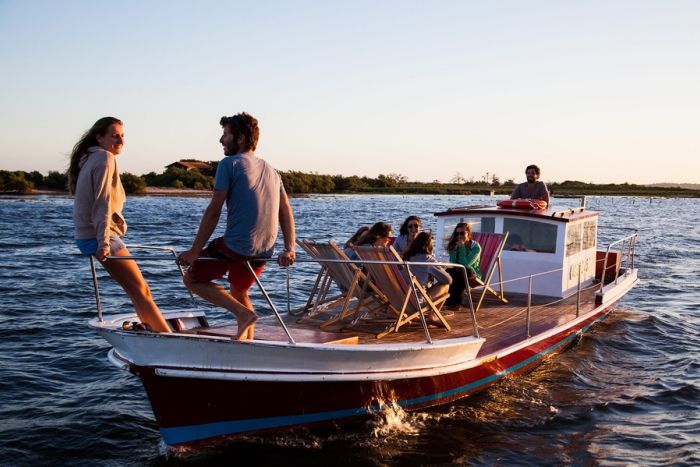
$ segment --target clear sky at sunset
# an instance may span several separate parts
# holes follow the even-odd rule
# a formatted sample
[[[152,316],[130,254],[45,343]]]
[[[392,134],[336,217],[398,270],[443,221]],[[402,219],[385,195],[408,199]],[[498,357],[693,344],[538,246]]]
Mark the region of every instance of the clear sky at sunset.
[[[0,0],[0,170],[66,170],[66,155],[85,130],[101,116],[114,116],[123,120],[127,144],[118,159],[120,171],[138,174],[163,171],[166,164],[185,158],[208,160],[221,158],[219,117],[246,110],[260,120],[261,135],[257,153],[282,170],[375,177],[379,174],[398,173],[417,181],[448,181],[457,173],[478,179],[487,173],[523,182],[525,165],[538,163],[544,181],[575,180],[598,183],[700,182],[700,1],[412,1],[142,1]]]

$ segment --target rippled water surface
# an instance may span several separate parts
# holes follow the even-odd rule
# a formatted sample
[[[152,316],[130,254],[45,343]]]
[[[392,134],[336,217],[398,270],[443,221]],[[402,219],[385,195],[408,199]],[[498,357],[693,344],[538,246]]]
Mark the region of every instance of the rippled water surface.
[[[601,211],[601,225],[639,228],[638,255],[641,283],[630,292],[607,320],[597,324],[566,352],[553,358],[522,378],[508,381],[445,408],[409,414],[389,411],[370,423],[335,431],[290,433],[243,438],[214,450],[176,451],[164,447],[143,388],[135,376],[117,370],[105,359],[109,346],[85,325],[96,313],[88,260],[78,255],[72,239],[72,200],[65,197],[0,197],[0,317],[0,464],[11,465],[295,465],[700,465],[700,338],[700,230],[697,225],[700,200],[589,197],[588,208]],[[292,199],[298,236],[343,241],[360,225],[383,220],[397,228],[408,214],[419,214],[426,229],[437,226],[433,213],[454,206],[493,203],[494,198],[429,196],[332,196]],[[128,244],[167,245],[181,251],[189,247],[207,200],[188,198],[131,197],[124,212],[130,227],[125,240]],[[141,266],[157,301],[164,308],[187,305],[187,295],[171,263],[148,261]],[[111,313],[130,309],[128,298],[99,270],[103,307]],[[285,278],[277,266],[270,265],[263,276],[279,309],[286,310]],[[294,266],[294,289],[309,285],[317,271],[309,265]],[[307,298],[303,291],[295,290],[290,298],[294,308]],[[210,311],[214,322],[231,319],[224,312]]]

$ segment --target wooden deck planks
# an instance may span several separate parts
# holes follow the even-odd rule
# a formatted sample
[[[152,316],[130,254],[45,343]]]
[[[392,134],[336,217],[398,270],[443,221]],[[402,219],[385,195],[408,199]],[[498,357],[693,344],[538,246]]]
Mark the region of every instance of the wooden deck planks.
[[[317,324],[308,322],[297,323],[298,316],[283,314],[283,319],[295,341],[302,343],[344,343],[361,345],[365,344],[422,342],[426,340],[425,332],[419,320],[401,327],[399,333],[391,333],[378,340],[370,332],[376,332],[391,324],[393,319],[387,316],[373,316],[348,331],[349,318],[322,329]],[[507,294],[508,304],[497,301],[485,301],[476,316],[479,336],[487,339],[478,355],[482,356],[495,352],[526,338],[527,298],[524,294]],[[537,296],[532,297],[530,325],[530,335],[534,336],[575,318],[577,297],[574,295],[565,299]],[[433,341],[469,336],[473,335],[472,318],[467,306],[461,310],[446,318],[453,330],[448,331],[440,327],[429,326],[430,337]],[[256,327],[255,340],[287,340],[286,334],[277,323],[258,323]],[[595,309],[595,292],[599,287],[595,286],[582,290],[580,312],[583,314]],[[233,337],[237,329],[235,324],[199,330],[199,334]],[[332,316],[334,310],[329,310],[328,317]],[[368,333],[359,331],[364,328]]]
[[[495,349],[506,346],[505,342],[523,339],[526,334],[527,308],[527,296],[519,294],[507,294],[508,304],[498,301],[490,301],[483,304],[476,317],[480,337],[488,339],[483,350]],[[575,318],[576,295],[565,299],[558,299],[550,297],[532,297],[530,331],[531,336],[548,330],[564,322]],[[463,307],[462,311],[446,318],[452,328],[452,332],[436,327],[429,327],[431,338],[435,340],[474,335],[471,317],[468,307]],[[425,332],[417,319],[414,324],[407,325],[398,332],[389,334],[378,341],[369,334],[358,332],[360,344],[382,342],[408,342],[425,339]],[[585,313],[595,308],[595,287],[582,291],[581,302],[581,313]],[[342,330],[343,323],[334,326],[328,330],[337,332]],[[375,326],[367,326],[368,331],[382,326],[382,323]],[[362,326],[355,326],[352,331],[356,332]],[[391,321],[383,321],[384,327]]]

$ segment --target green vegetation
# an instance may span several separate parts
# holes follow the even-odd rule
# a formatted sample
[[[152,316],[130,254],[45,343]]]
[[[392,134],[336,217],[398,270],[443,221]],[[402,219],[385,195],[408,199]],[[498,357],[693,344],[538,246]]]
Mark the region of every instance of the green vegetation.
[[[146,189],[147,185],[146,181],[142,177],[126,172],[119,175],[125,192],[128,194],[135,194],[142,193]]]
[[[170,167],[160,174],[153,172],[142,176],[147,186],[182,188],[191,188],[197,190],[210,190],[213,188],[214,178],[204,175],[197,169],[188,170]]]
[[[405,176],[398,174],[379,175],[375,178],[337,175],[325,175],[292,171],[279,171],[280,175],[289,194],[434,194],[467,195],[483,194],[510,195],[516,185],[515,181],[511,179],[501,183],[497,175],[488,173],[477,181],[472,177],[468,179],[457,173],[450,183],[442,183],[436,180],[428,183],[416,182],[409,182]],[[684,188],[662,184],[651,185],[617,184],[595,184],[568,180],[561,183],[548,183],[555,195],[579,195],[673,197],[700,197],[700,190]],[[147,186],[156,187],[187,188],[195,190],[212,190],[215,177],[203,175],[198,169],[187,170],[178,168],[168,168],[160,174],[153,172],[140,176],[128,173],[122,173],[121,178],[125,191],[129,194],[143,193]],[[57,172],[51,172],[45,177],[38,172],[12,172],[0,170],[0,192],[29,193],[36,189],[45,188],[65,191],[67,186],[67,175]],[[200,162],[196,160],[188,160],[192,162]]]
[[[67,175],[54,171],[50,171],[46,177],[37,171],[27,172],[21,171],[9,172],[11,171],[0,170],[0,192],[14,192],[22,194],[31,193],[35,187],[41,187],[63,191],[67,190],[68,180]]]

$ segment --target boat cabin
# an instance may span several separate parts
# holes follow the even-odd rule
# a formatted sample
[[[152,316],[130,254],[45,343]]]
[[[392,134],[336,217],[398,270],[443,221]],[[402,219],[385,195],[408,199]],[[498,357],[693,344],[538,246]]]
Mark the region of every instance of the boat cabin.
[[[449,209],[445,212],[434,213],[438,220],[436,239],[436,255],[440,261],[448,261],[449,257],[441,244],[445,245],[458,223],[465,222],[471,226],[473,232],[508,234],[501,256],[501,262],[504,292],[527,293],[532,275],[532,294],[555,297],[566,297],[577,291],[579,283],[579,271],[581,275],[581,286],[590,285],[596,276],[596,256],[598,221],[599,213],[587,210],[584,206],[559,210],[551,206],[547,209],[521,209],[490,206],[468,206]],[[498,281],[491,280],[490,287],[499,289]]]

